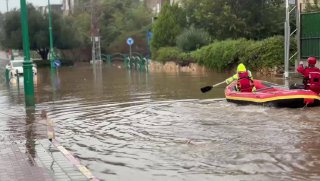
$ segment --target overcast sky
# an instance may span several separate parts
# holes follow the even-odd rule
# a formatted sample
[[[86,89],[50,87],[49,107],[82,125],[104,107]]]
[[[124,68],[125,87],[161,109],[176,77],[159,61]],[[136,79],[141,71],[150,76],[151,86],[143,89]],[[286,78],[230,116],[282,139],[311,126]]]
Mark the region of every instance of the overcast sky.
[[[20,9],[20,0],[8,0],[8,4],[9,10],[10,12],[10,10],[15,8]],[[44,6],[48,4],[48,0],[26,0],[27,3],[31,3],[35,6]],[[6,4],[6,0],[0,0],[0,12],[4,13],[5,11],[6,13],[7,8]],[[50,0],[50,3],[53,4],[61,4],[62,0]]]

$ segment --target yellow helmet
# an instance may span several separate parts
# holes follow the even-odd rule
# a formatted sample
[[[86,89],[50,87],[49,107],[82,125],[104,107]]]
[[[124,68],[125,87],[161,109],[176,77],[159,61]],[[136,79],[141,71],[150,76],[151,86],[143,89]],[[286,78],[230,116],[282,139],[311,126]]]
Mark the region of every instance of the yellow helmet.
[[[237,72],[245,72],[246,70],[246,66],[245,68],[244,64],[240,63],[237,68]]]

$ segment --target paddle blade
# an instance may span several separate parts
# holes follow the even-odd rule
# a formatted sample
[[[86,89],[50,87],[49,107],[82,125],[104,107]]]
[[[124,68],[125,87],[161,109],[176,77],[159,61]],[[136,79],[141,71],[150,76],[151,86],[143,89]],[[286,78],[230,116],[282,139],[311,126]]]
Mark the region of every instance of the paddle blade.
[[[201,87],[201,92],[204,93],[210,91],[212,88],[212,86],[207,86],[202,88]]]

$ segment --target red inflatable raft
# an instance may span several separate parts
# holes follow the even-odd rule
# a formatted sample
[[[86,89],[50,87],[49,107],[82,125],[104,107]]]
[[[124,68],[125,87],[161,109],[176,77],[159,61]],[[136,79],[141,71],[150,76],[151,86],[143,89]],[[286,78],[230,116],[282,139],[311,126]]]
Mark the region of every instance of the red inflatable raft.
[[[275,106],[280,107],[296,107],[311,106],[315,106],[320,104],[320,96],[316,93],[312,91],[308,90],[300,89],[290,89],[286,87],[268,82],[259,80],[255,80],[254,83],[256,88],[256,92],[239,92],[235,90],[236,81],[228,85],[225,90],[225,94],[227,101],[239,103],[252,104],[252,103],[257,104],[262,104]]]

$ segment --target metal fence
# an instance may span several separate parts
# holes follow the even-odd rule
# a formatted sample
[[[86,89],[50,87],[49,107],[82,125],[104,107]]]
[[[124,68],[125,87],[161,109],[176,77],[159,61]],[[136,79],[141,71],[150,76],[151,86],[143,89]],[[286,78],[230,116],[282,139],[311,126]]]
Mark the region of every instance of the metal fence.
[[[301,13],[301,32],[300,36],[301,42],[300,40],[301,46],[301,58],[306,58],[310,56],[320,57],[320,12],[304,12],[306,13]]]

